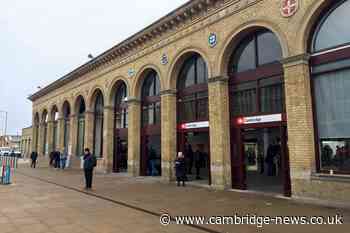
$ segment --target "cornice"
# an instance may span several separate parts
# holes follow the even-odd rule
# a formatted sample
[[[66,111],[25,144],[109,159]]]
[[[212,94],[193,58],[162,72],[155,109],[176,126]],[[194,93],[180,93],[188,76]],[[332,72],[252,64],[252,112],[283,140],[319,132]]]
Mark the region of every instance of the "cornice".
[[[182,37],[192,31],[188,28],[200,21],[205,19],[226,7],[230,7],[231,9],[223,14],[212,20],[197,26],[198,29],[205,24],[209,24],[214,22],[233,13],[236,13],[243,9],[262,0],[191,0],[149,26],[98,56],[87,63],[81,66],[54,82],[32,95],[27,99],[33,101],[62,86],[90,72],[94,71],[107,65],[118,63],[118,65],[123,65],[135,59],[163,46],[176,39],[170,37],[181,32],[179,36]],[[168,38],[162,38],[167,34]]]

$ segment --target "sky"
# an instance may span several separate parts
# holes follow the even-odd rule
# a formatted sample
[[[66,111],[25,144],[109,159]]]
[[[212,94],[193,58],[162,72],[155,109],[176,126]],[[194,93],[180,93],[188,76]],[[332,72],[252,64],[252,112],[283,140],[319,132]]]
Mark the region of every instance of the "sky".
[[[43,87],[58,79],[89,60],[87,55],[91,53],[96,56],[134,34],[186,2],[188,0],[153,0],[149,1],[141,0],[118,1],[114,0],[59,0],[54,1],[42,0],[12,0],[1,2],[0,15],[0,135],[4,135],[5,127],[5,115],[4,111],[8,112],[8,121],[7,134],[21,134],[21,129],[30,126],[32,121],[32,106],[27,97],[37,91],[37,87]]]

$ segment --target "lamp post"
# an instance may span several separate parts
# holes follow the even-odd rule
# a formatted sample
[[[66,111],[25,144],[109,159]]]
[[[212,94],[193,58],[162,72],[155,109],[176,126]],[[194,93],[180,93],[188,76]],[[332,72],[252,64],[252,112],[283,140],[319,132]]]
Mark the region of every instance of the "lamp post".
[[[0,110],[0,113],[4,113],[5,115],[5,125],[4,136],[6,136],[7,130],[7,123],[8,113],[9,112]]]

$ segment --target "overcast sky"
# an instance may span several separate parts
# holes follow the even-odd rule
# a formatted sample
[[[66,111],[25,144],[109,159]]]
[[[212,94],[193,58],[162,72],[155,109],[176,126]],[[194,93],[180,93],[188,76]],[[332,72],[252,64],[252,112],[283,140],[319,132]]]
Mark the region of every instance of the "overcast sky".
[[[188,0],[154,0],[150,1],[140,0],[117,1],[113,0],[58,0],[54,1],[42,0],[9,0],[1,2],[0,17],[0,111],[7,111],[9,115],[7,132],[12,134],[21,133],[21,129],[31,125],[31,103],[26,97],[36,91],[38,86],[42,87],[54,81],[80,65],[88,61],[87,55],[91,53],[95,56],[115,45],[147,26],[187,1]],[[0,112],[0,135],[3,134],[5,123],[4,114]]]

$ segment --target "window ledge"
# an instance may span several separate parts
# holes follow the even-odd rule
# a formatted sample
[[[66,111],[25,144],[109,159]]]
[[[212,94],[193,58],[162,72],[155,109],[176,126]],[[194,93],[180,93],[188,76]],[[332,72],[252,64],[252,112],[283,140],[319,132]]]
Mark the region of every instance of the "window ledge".
[[[311,180],[329,181],[336,182],[343,182],[350,183],[350,175],[346,175],[336,174],[332,175],[328,174],[317,173],[313,173],[311,176]]]

